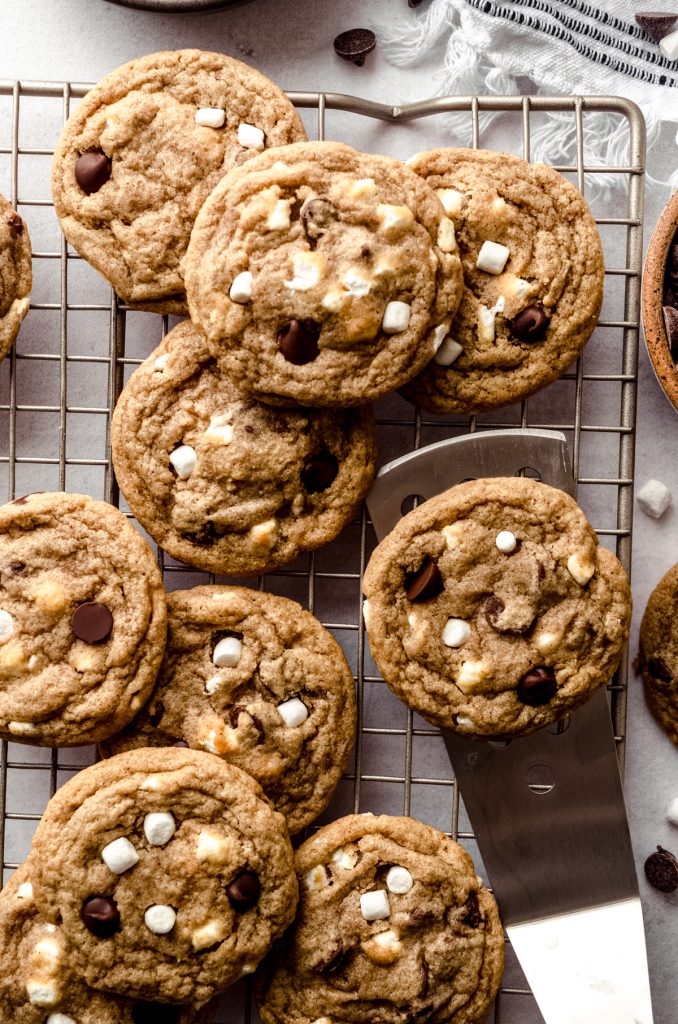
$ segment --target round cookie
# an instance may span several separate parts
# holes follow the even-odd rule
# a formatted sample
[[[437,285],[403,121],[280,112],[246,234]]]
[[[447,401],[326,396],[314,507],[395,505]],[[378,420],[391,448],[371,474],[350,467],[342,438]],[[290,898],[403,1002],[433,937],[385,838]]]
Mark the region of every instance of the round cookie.
[[[272,409],[245,396],[217,367],[205,348],[205,339],[188,320],[176,326],[129,380],[116,407],[112,425],[112,454],[119,485],[138,521],[157,542],[175,558],[213,573],[239,577],[255,575],[283,565],[332,540],[356,514],[374,476],[376,453],[374,421],[370,410],[321,411]]]
[[[678,598],[678,563],[667,571],[650,595],[641,623],[639,641],[638,670],[642,673],[647,703],[656,720],[674,743],[678,744],[678,636],[674,612]]]
[[[31,244],[26,224],[4,197],[0,194],[0,361],[7,355],[15,339],[22,321],[28,312],[32,282]]]
[[[193,1006],[164,1006],[127,999],[93,990],[70,971],[70,953],[61,928],[44,920],[40,915],[35,904],[27,865],[21,865],[0,893],[0,1019],[10,1024],[157,1024],[161,1020],[166,1024],[204,1024],[211,1019],[216,1009],[215,1004],[200,1009]]]
[[[614,554],[598,545],[596,534],[573,499],[563,492],[528,478],[512,477],[470,480],[427,501],[404,517],[374,551],[364,576],[365,622],[374,659],[392,691],[434,725],[477,736],[523,735],[567,714],[586,701],[595,688],[609,681],[618,665],[630,627],[631,597],[627,576]]]
[[[105,744],[104,753],[114,753],[135,747],[168,745],[184,740],[190,747],[216,753],[253,776],[285,819],[292,835],[313,821],[327,805],[346,765],[355,738],[356,716],[354,679],[339,645],[314,617],[288,598],[238,587],[203,586],[168,594],[168,642],[165,658],[151,699],[128,727]]]
[[[98,83],[73,112],[58,143],[53,162],[52,189],[56,211],[66,238],[111,283],[118,294],[132,307],[158,312],[187,313],[181,265],[195,217],[211,190],[230,167],[264,148],[304,139],[306,135],[296,111],[279,88],[258,71],[223,54],[188,49],[149,54],[116,69]]]
[[[403,384],[430,360],[462,296],[462,275],[452,224],[436,196],[410,168],[391,158],[364,154],[338,143],[312,141],[267,151],[226,175],[211,194],[197,217],[185,263],[186,288],[192,318],[205,332],[223,368],[264,401],[340,407],[366,403]]]
[[[48,921],[61,923],[71,948],[73,967],[91,987],[145,1000],[182,1003],[191,1000],[202,1003],[246,973],[250,973],[293,918],[298,897],[292,850],[282,816],[273,810],[257,783],[242,771],[204,752],[169,748],[132,750],[83,770],[58,791],[50,802],[36,832],[29,861],[36,904]]]
[[[561,376],[578,357],[597,322],[603,295],[604,268],[601,241],[593,218],[580,192],[555,170],[542,164],[530,164],[511,154],[471,149],[441,149],[417,155],[408,163],[437,192],[455,226],[464,275],[463,297],[449,333],[430,365],[403,389],[403,395],[418,406],[437,413],[480,412],[522,399]]]
[[[348,816],[324,827],[296,851],[295,864],[300,883],[300,903],[295,926],[261,972],[257,995],[262,1024],[363,1024],[378,1020],[390,1024],[431,1021],[447,1024],[473,1024],[483,1021],[498,990],[504,966],[504,938],[495,900],[476,874],[470,857],[459,845],[440,832],[413,819],[365,814]]]
[[[42,745],[70,746],[103,740],[127,724],[149,696],[163,656],[166,634],[166,599],[161,574],[149,546],[121,512],[109,504],[78,494],[36,493],[0,507],[0,733],[10,739]]]

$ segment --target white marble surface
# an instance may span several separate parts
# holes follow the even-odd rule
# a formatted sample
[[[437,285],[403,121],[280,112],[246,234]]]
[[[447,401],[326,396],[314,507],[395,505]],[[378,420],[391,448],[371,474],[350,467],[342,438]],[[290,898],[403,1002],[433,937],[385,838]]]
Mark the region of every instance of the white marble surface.
[[[436,91],[436,57],[416,68],[397,70],[389,66],[377,51],[361,69],[337,60],[331,44],[336,33],[362,23],[376,28],[395,12],[408,14],[406,0],[373,0],[368,6],[359,0],[261,0],[229,12],[178,16],[133,12],[100,0],[3,0],[0,10],[0,79],[92,81],[132,57],[159,49],[192,46],[219,50],[252,63],[287,89],[340,91],[389,102],[408,102],[429,97]],[[651,890],[642,876],[642,861],[658,842],[678,852],[678,829],[665,822],[665,807],[678,793],[678,752],[648,716],[638,683],[631,674],[627,728],[626,793],[646,919],[651,978],[655,1004],[655,1024],[675,1024],[678,1003],[678,896],[666,897]],[[666,482],[678,501],[678,464],[673,446],[678,436],[676,414],[658,387],[641,342],[638,411],[636,479],[639,486],[652,475]],[[633,590],[636,609],[631,650],[635,653],[637,628],[648,594],[665,570],[678,559],[678,508],[673,508],[657,522],[637,510],[634,539]],[[387,129],[373,128],[369,133],[345,119],[335,122],[344,140],[387,151],[392,148]],[[666,128],[648,155],[648,169],[659,177],[678,160],[672,128]],[[648,190],[645,224],[645,244],[668,194],[659,187]],[[412,149],[422,148],[416,129]],[[521,1024],[537,1019],[526,1013]],[[502,1022],[509,1020],[509,1009],[501,1015]],[[490,135],[482,140],[489,146],[494,140]],[[19,785],[13,775],[9,785]]]

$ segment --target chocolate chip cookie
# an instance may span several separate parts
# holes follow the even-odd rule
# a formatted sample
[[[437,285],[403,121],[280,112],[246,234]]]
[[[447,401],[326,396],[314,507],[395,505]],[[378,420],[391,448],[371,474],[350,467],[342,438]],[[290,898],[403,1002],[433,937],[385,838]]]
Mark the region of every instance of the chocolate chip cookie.
[[[332,540],[355,515],[373,479],[376,454],[374,421],[369,409],[330,411],[272,409],[244,395],[208,354],[203,336],[189,321],[179,324],[130,379],[116,407],[112,427],[112,454],[120,487],[137,519],[159,545],[176,558],[208,571],[235,577],[254,575],[280,566]]]
[[[312,142],[267,151],[226,175],[213,191],[198,215],[185,261],[186,286],[192,319],[203,328],[222,366],[254,394],[266,401],[342,407],[368,402],[404,383],[425,365],[446,333],[461,296],[462,276],[453,225],[436,196],[416,174],[395,159],[363,154],[338,143]]]
[[[215,753],[254,776],[274,805],[285,817],[290,833],[296,833],[317,817],[327,804],[346,765],[355,737],[356,714],[353,676],[339,645],[315,618],[293,600],[240,587],[204,586],[168,594],[168,643],[165,658],[151,699],[128,727],[104,745],[105,754],[142,746],[162,746],[185,740],[190,747]]]
[[[0,360],[7,355],[15,339],[22,321],[28,312],[32,282],[31,244],[26,224],[4,197],[0,194]]]
[[[169,1006],[128,999],[95,991],[72,973],[70,963],[71,954],[61,928],[44,920],[37,910],[27,867],[23,865],[16,871],[0,894],[0,1019],[7,1024],[158,1024],[161,1020],[167,1024],[203,1024],[212,1019],[216,1004],[200,1009],[193,1006]]]
[[[147,699],[161,663],[166,635],[166,602],[162,578],[150,548],[122,513],[107,503],[76,494],[37,493],[0,507],[0,733],[9,739],[42,745],[70,746],[103,740],[127,724]]]
[[[231,166],[266,148],[305,139],[305,132],[296,111],[278,87],[258,71],[223,54],[190,49],[149,54],[114,70],[91,90],[69,118],[54,155],[52,181],[55,208],[67,240],[111,283],[119,295],[132,307],[159,312],[187,313],[181,265],[196,214],[214,186]]]
[[[593,218],[580,192],[555,170],[542,164],[530,165],[512,154],[470,149],[441,149],[416,155],[409,163],[437,193],[455,227],[464,276],[462,303],[430,365],[402,390],[405,397],[427,410],[438,412],[480,412],[522,399],[561,376],[580,354],[596,324],[602,303],[604,271],[601,241]]]
[[[36,904],[49,923],[60,923],[72,952],[72,967],[91,987],[144,1000],[179,1003],[193,1000],[201,1004],[241,976],[251,972],[293,918],[298,897],[292,851],[282,816],[273,810],[257,783],[242,771],[206,753],[182,749],[145,748],[124,753],[82,771],[55,793],[35,834],[29,865]]]
[[[300,885],[300,903],[296,923],[263,969],[257,993],[263,1024],[338,1024],[342,1021],[393,1024],[433,1021],[443,1024],[474,1024],[484,1020],[499,987],[504,965],[504,941],[496,903],[477,875],[470,857],[458,844],[436,830],[413,819],[366,815],[351,815],[324,827],[296,851],[295,863]]]
[[[528,478],[511,477],[471,480],[436,496],[405,516],[374,551],[364,576],[365,622],[373,655],[388,685],[400,698],[435,725],[476,736],[507,736],[525,734],[570,713],[613,676],[629,633],[632,597],[626,575],[616,556],[598,544],[596,534],[573,499],[561,491]]]
[[[647,703],[656,720],[674,743],[678,744],[678,632],[675,619],[675,608],[678,597],[678,563],[669,569],[650,595],[640,627],[638,668],[642,675]]]

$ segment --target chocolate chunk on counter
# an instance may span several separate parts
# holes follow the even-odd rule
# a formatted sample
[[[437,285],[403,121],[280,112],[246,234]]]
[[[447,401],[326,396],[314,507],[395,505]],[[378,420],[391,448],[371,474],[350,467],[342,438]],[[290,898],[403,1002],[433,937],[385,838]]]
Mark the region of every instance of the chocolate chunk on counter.
[[[376,48],[376,38],[375,33],[368,29],[356,28],[341,33],[334,39],[334,49],[338,56],[359,66],[364,65],[366,56]]]
[[[650,37],[656,44],[674,29],[678,20],[678,14],[673,14],[665,12],[640,12],[635,15],[635,19],[638,24]]]
[[[674,892],[678,887],[678,861],[671,852],[658,845],[657,852],[652,854],[646,859],[644,867],[646,876],[651,885],[658,890],[665,893]]]

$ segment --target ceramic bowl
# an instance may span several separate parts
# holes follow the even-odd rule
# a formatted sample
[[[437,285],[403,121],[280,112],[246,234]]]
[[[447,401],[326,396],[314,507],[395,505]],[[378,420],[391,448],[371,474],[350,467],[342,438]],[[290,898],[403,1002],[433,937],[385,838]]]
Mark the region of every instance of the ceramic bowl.
[[[130,8],[167,13],[184,13],[213,11],[218,9],[238,7],[252,0],[107,0],[113,3]]]
[[[673,194],[665,207],[652,234],[646,256],[642,284],[642,318],[647,347],[655,374],[669,401],[678,411],[678,373],[672,357],[663,311],[664,278],[669,250],[678,229],[678,191]]]

